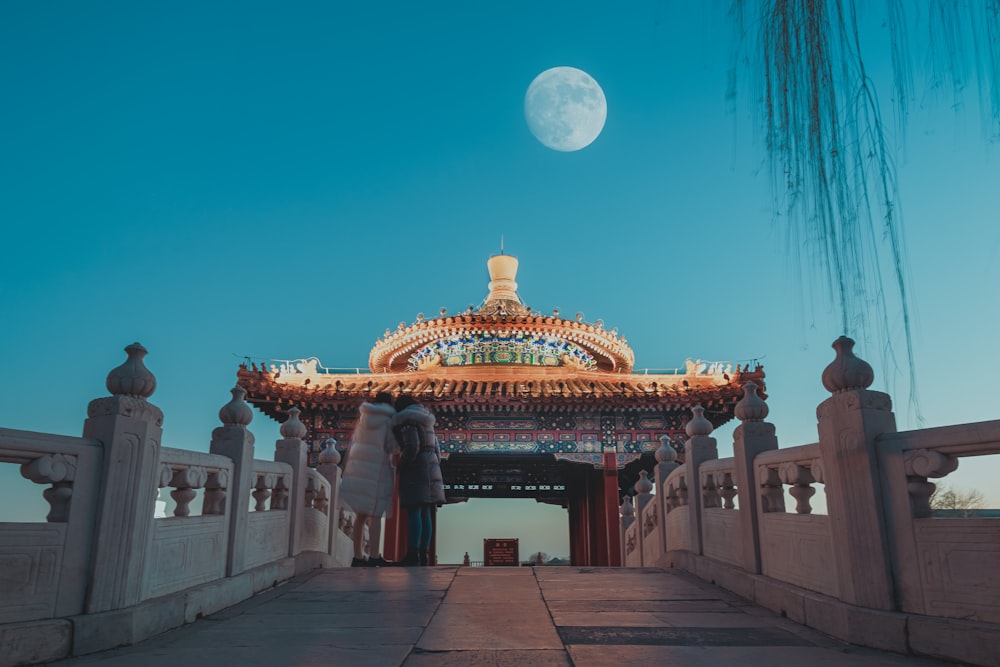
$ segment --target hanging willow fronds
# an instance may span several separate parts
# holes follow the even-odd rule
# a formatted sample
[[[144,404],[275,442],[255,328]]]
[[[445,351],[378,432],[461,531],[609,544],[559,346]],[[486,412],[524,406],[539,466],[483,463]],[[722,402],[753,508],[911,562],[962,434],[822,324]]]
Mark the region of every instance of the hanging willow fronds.
[[[911,309],[893,148],[875,85],[866,68],[858,25],[858,12],[854,0],[734,0],[729,13],[737,32],[737,63],[745,65],[754,99],[761,101],[761,122],[769,161],[776,211],[786,226],[788,248],[799,265],[806,285],[817,276],[827,301],[839,311],[844,334],[882,342],[888,367],[898,367],[893,350],[901,329],[910,381],[910,402],[919,417],[915,388]],[[940,89],[950,82],[957,99],[971,79],[969,62],[979,87],[984,119],[992,135],[1000,124],[1000,0],[930,0],[926,17],[931,45],[931,87]],[[902,136],[912,95],[916,58],[909,35],[910,23],[902,0],[886,0],[885,23],[893,74],[895,129]],[[734,72],[730,87],[740,78]]]

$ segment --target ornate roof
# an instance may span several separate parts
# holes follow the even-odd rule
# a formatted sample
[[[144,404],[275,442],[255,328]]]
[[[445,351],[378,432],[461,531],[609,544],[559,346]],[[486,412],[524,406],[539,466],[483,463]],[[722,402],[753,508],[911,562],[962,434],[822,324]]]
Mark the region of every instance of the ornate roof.
[[[751,379],[763,387],[763,368],[689,362],[683,370],[659,373],[633,373],[634,354],[624,338],[604,328],[602,323],[586,324],[579,315],[574,321],[529,311],[517,293],[517,258],[502,254],[491,257],[488,263],[490,276],[489,293],[479,309],[416,322],[378,339],[369,356],[369,372],[325,370],[316,358],[280,363],[243,365],[238,373],[239,383],[247,389],[251,401],[273,417],[289,406],[353,408],[379,391],[414,394],[436,411],[482,410],[497,407],[513,410],[560,410],[612,406],[641,410],[686,410],[698,404],[719,414],[721,423],[731,418],[733,405],[742,397],[742,385]]]
[[[408,326],[401,325],[394,333],[389,331],[374,345],[369,357],[369,367],[373,373],[387,373],[417,370],[432,366],[485,365],[530,365],[556,367],[560,366],[614,372],[630,372],[634,362],[634,354],[624,338],[619,337],[616,331],[606,331],[600,321],[592,325],[582,322],[582,315],[573,320],[531,312],[523,303],[517,293],[516,273],[518,264],[516,257],[501,254],[491,257],[488,262],[490,277],[489,294],[478,310],[457,315],[445,315],[427,320],[421,319]]]

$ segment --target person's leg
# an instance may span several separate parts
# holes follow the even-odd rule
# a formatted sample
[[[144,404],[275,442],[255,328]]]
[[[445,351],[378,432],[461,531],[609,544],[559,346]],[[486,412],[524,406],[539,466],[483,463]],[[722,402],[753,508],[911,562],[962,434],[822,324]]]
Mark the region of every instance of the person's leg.
[[[380,546],[381,548],[382,528],[383,524],[382,515],[372,516],[369,520],[369,532],[368,549],[369,561],[374,563],[379,566],[390,565],[382,556]]]
[[[403,565],[415,565],[419,563],[418,551],[419,545],[422,539],[423,523],[421,508],[420,506],[415,506],[408,509],[408,521],[407,552],[406,556],[402,562]]]
[[[354,558],[352,562],[352,566],[362,566],[365,564],[364,551],[364,534],[368,516],[363,514],[356,514],[352,530],[352,539],[354,551]]]
[[[432,519],[431,505],[426,504],[421,506],[420,511],[422,531],[420,541],[418,547],[418,554],[421,565],[429,565],[429,549],[432,537],[433,526]]]

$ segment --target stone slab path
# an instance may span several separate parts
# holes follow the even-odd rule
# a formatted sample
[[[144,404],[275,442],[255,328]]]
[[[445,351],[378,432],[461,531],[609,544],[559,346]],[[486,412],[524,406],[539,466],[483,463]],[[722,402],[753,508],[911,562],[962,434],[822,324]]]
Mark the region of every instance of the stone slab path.
[[[716,587],[674,570],[560,567],[510,568],[439,567],[317,570],[234,607],[135,646],[52,663],[61,667],[103,666],[186,667],[250,665],[309,667],[532,667],[618,667],[622,665],[657,665],[711,667],[732,664],[744,667],[784,665],[882,667],[925,666],[946,664],[846,645],[777,616]]]

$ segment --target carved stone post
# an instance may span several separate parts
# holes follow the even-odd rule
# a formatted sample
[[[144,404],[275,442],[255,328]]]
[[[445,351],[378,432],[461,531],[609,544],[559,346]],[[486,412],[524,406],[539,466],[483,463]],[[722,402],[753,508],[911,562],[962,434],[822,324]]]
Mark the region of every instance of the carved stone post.
[[[668,498],[666,480],[672,472],[681,465],[676,462],[677,452],[671,445],[669,436],[664,435],[660,437],[661,445],[656,451],[654,455],[658,462],[654,470],[655,487],[657,491],[656,496],[656,502],[658,503],[661,522],[660,536],[661,542],[661,553],[666,553],[668,549],[666,522],[667,513],[669,509],[667,500]]]
[[[336,448],[336,440],[329,438],[323,443],[324,446],[319,455],[316,469],[330,483],[329,513],[330,517],[327,552],[335,555],[336,538],[339,527],[338,523],[340,513],[339,492],[342,476],[342,472],[339,466],[342,457]]]
[[[151,542],[155,501],[158,491],[158,468],[163,416],[161,410],[146,400],[155,391],[155,378],[142,362],[147,350],[137,342],[124,348],[129,358],[107,375],[106,386],[112,396],[93,400],[88,407],[88,418],[84,425],[83,436],[101,441],[104,449],[101,491],[97,502],[92,575],[85,608],[88,613],[100,612],[134,605],[140,601]]]
[[[685,444],[687,475],[687,483],[689,490],[687,509],[689,513],[692,542],[692,551],[697,554],[703,554],[701,522],[702,502],[700,490],[701,489],[699,468],[702,462],[718,458],[716,438],[709,436],[714,429],[710,421],[704,417],[704,407],[696,406],[691,409],[695,416],[688,422],[685,430],[690,437]]]
[[[284,439],[277,441],[274,461],[288,463],[292,469],[292,488],[288,499],[290,516],[289,545],[288,556],[293,556],[300,552],[300,538],[303,529],[302,524],[304,512],[306,476],[308,457],[307,444],[301,439],[307,434],[307,428],[299,419],[300,409],[293,407],[288,410],[289,417],[279,430]]]
[[[635,511],[631,496],[625,495],[623,502],[620,508],[621,558],[621,562],[623,567],[627,566],[627,532],[629,528],[635,521]]]
[[[753,381],[743,385],[744,396],[735,407],[735,415],[743,423],[734,430],[734,451],[736,482],[739,506],[740,529],[742,541],[742,564],[744,569],[755,574],[761,573],[759,522],[759,506],[754,461],[757,455],[763,452],[779,449],[774,425],[764,421],[769,410],[765,402],[757,393],[758,387]]]
[[[637,540],[637,546],[640,556],[640,566],[644,567],[652,563],[646,563],[644,550],[645,538],[644,534],[645,529],[647,506],[654,502],[654,495],[651,493],[653,489],[653,483],[649,480],[647,471],[643,470],[639,472],[641,478],[634,484],[635,496],[635,515],[638,519],[639,523],[636,530]]]
[[[247,391],[236,385],[231,391],[233,399],[219,410],[219,417],[223,425],[213,430],[210,448],[211,453],[226,456],[233,461],[233,475],[228,493],[229,525],[227,559],[227,576],[233,576],[246,570],[247,539],[249,519],[248,503],[255,481],[253,473],[254,445],[254,436],[247,428],[253,417],[252,409],[244,400]]]
[[[835,360],[822,372],[823,385],[834,395],[818,406],[817,412],[821,459],[841,597],[844,602],[876,609],[891,609],[895,606],[875,440],[879,435],[896,432],[890,397],[884,393],[867,390],[875,378],[871,366],[852,353],[854,341],[842,336],[832,344],[837,354]]]

